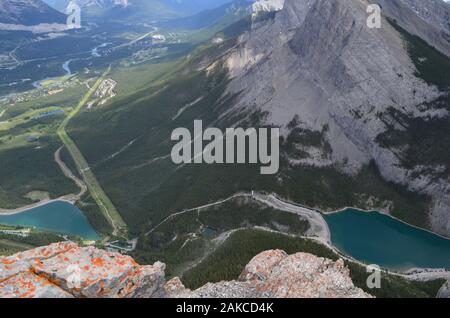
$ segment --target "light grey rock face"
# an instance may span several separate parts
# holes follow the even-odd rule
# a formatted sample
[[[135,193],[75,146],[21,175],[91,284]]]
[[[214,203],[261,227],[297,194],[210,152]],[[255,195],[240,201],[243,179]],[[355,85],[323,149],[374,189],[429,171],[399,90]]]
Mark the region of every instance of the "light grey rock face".
[[[447,3],[441,0],[403,0],[406,4],[410,6],[418,15],[426,21],[438,27],[446,30],[450,32],[450,4]]]
[[[256,0],[252,5],[252,14],[254,17],[261,13],[262,12],[272,12],[281,10],[284,6],[284,4],[285,0]]]
[[[425,40],[430,44],[437,48],[442,52],[450,56],[450,5],[440,0],[381,0],[377,2],[383,7],[383,14],[391,18],[396,20],[398,24],[410,33],[418,36]]]
[[[292,164],[303,164],[321,166],[339,163],[345,166],[345,172],[354,173],[371,160],[375,160],[383,176],[387,180],[406,185],[411,189],[432,195],[435,203],[430,220],[434,230],[445,235],[450,235],[450,192],[448,180],[438,179],[426,174],[415,174],[401,167],[396,151],[381,147],[376,141],[376,137],[387,130],[386,122],[403,129],[398,123],[387,115],[390,108],[412,117],[437,117],[448,116],[448,111],[444,109],[429,110],[426,114],[418,110],[422,104],[435,100],[441,94],[436,87],[431,86],[415,76],[416,69],[409,56],[403,38],[383,17],[381,29],[368,29],[367,24],[367,1],[355,0],[286,0],[284,8],[272,19],[254,26],[253,30],[240,37],[239,43],[224,60],[229,70],[232,80],[229,86],[229,93],[240,93],[238,102],[231,112],[267,111],[267,123],[282,127],[285,137],[289,132],[289,123],[295,118],[302,129],[325,133],[332,150],[331,158],[317,155],[318,149],[304,149],[310,157],[303,160],[292,160]],[[417,21],[415,34],[426,34],[430,36],[438,34],[437,29],[418,16],[412,9],[400,0],[389,0],[390,13],[395,6],[405,16],[413,15]]]

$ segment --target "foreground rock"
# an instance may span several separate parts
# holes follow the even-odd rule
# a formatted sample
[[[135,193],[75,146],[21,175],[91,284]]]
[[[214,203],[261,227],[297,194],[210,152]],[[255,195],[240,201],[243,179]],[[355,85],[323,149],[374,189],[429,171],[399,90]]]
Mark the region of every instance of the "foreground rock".
[[[65,242],[51,245],[0,259],[0,297],[23,297],[27,298],[40,297],[80,297],[103,298],[117,297],[121,298],[140,297],[160,297],[163,284],[165,283],[164,264],[156,263],[152,266],[140,266],[130,257],[115,253],[111,253],[91,247],[82,248],[71,242]]]
[[[267,298],[365,298],[372,297],[360,289],[355,287],[349,276],[349,272],[341,259],[336,262],[304,253],[299,253],[289,256],[284,251],[274,250],[264,252],[253,258],[245,268],[238,281],[214,283],[209,283],[195,291],[191,291],[184,288],[178,278],[173,279],[165,285],[167,295],[173,297],[193,297],[208,298],[227,297],[258,298],[262,297]]]
[[[237,281],[214,283],[209,283],[194,291],[185,288],[178,277],[166,282],[164,270],[166,265],[158,262],[153,265],[145,266],[138,265],[131,257],[105,251],[91,247],[80,247],[71,242],[54,244],[0,259],[0,298],[40,298],[67,298],[78,297],[101,298],[146,298],[171,297],[175,298],[186,297],[194,298],[233,297],[255,298],[262,297],[280,298],[291,297],[305,297],[309,298],[324,297],[372,297],[360,289],[355,287],[352,282],[342,260],[336,262],[303,253],[288,256],[285,252],[277,250],[264,252],[256,256],[246,267]]]

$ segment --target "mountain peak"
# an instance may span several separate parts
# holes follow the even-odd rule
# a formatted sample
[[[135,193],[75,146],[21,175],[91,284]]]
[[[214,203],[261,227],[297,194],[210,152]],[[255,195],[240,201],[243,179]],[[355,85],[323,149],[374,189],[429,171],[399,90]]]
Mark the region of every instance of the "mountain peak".
[[[287,138],[297,130],[320,134],[324,141],[316,146],[295,145],[302,156],[295,152],[287,155],[291,165],[307,165],[317,167],[341,166],[346,173],[355,174],[365,165],[375,162],[385,180],[406,185],[412,190],[424,192],[440,203],[434,205],[431,222],[434,230],[447,235],[450,230],[450,221],[443,222],[448,212],[448,183],[445,177],[435,182],[425,182],[423,178],[434,178],[430,175],[411,174],[408,168],[404,166],[400,149],[391,149],[380,143],[380,138],[392,129],[404,125],[391,116],[395,111],[409,118],[441,118],[449,112],[443,107],[435,108],[427,106],[443,94],[438,87],[423,79],[417,70],[419,61],[427,61],[424,56],[412,57],[411,44],[405,40],[404,34],[418,35],[432,45],[435,56],[442,56],[435,48],[440,48],[445,53],[450,52],[448,35],[444,29],[426,21],[417,14],[402,0],[381,1],[384,15],[382,29],[371,29],[367,27],[367,1],[351,0],[318,0],[306,1],[286,0],[284,7],[274,18],[259,24],[239,39],[239,43],[226,57],[225,62],[232,78],[229,88],[230,94],[239,94],[238,102],[230,112],[246,113],[259,112],[265,114],[264,124],[282,127],[282,133]],[[290,124],[295,120],[298,125],[293,131]],[[418,109],[428,108],[426,115]]]

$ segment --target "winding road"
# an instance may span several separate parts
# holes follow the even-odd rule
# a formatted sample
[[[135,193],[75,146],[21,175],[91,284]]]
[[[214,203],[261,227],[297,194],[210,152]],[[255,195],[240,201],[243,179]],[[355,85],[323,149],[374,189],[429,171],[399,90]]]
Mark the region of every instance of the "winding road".
[[[177,216],[194,211],[214,206],[220,205],[236,198],[243,198],[241,197],[251,198],[267,206],[283,211],[299,215],[309,221],[310,225],[310,229],[308,231],[307,236],[311,237],[315,237],[328,245],[331,245],[331,233],[325,220],[319,212],[292,204],[281,200],[273,194],[267,194],[256,192],[249,193],[245,192],[239,192],[225,199],[215,202],[185,210],[172,214],[158,224],[146,233],[147,237],[163,224]]]
[[[74,175],[72,172],[62,160],[60,156],[61,150],[65,147],[63,146],[62,146],[55,152],[54,157],[55,161],[58,165],[62,171],[65,176],[70,179],[80,188],[80,192],[77,194],[73,194],[73,199],[74,201],[78,201],[88,190],[88,189],[85,183]]]

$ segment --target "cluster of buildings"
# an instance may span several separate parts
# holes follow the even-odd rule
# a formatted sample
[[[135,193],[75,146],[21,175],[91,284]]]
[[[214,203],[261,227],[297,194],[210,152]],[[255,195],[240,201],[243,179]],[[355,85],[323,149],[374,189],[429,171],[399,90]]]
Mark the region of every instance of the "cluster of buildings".
[[[23,229],[11,230],[7,229],[1,230],[0,228],[0,234],[17,236],[22,237],[27,237],[30,235],[31,231],[31,229],[27,228],[28,229]]]

